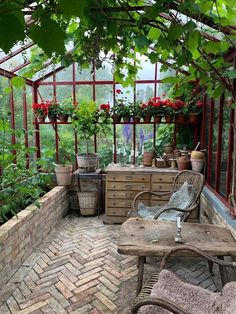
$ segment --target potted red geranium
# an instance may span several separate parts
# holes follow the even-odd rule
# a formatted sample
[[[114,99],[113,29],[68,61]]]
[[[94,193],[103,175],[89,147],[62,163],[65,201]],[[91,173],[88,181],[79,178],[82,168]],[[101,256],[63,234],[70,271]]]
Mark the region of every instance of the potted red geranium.
[[[33,104],[32,107],[33,110],[38,122],[41,123],[45,122],[46,116],[47,118],[48,110],[48,105],[46,103],[42,102],[40,104],[36,103]]]

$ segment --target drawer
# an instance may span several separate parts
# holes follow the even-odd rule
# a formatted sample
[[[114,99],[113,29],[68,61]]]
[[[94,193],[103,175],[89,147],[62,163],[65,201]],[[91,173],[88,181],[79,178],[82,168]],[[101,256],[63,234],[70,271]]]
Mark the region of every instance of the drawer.
[[[130,208],[115,208],[107,207],[106,210],[106,215],[119,216],[127,216],[128,212],[129,212]]]
[[[107,198],[114,199],[112,198],[119,199],[129,199],[133,200],[136,195],[141,191],[115,191],[107,190],[106,193],[106,198],[109,199]],[[149,195],[148,194],[144,194],[144,195],[139,198],[141,199],[149,199]]]
[[[153,174],[152,177],[152,182],[160,182],[169,183],[173,183],[175,177],[177,173],[175,174],[166,174],[162,173],[164,174]]]
[[[170,183],[152,183],[152,191],[161,192],[166,192],[171,191],[173,185]]]
[[[151,175],[149,174],[107,174],[106,176],[106,180],[108,181],[117,182],[121,181],[132,182],[150,182],[151,178]]]
[[[116,199],[107,199],[106,202],[106,206],[109,207],[122,207],[131,208],[132,206],[132,200]],[[149,200],[142,200],[141,202],[147,206],[149,206]]]
[[[150,190],[150,183],[135,183],[129,182],[131,183],[123,182],[107,182],[106,186],[107,190],[112,190],[129,191],[137,191]]]

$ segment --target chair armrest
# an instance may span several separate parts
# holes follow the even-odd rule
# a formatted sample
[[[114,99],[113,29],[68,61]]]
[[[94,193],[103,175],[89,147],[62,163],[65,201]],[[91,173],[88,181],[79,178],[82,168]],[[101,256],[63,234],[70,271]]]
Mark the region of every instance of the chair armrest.
[[[148,191],[143,191],[138,193],[135,197],[132,203],[132,209],[135,210],[135,206],[136,202],[140,196],[144,195],[145,194],[149,194],[157,196],[162,196],[171,194],[171,192],[164,192],[160,193],[147,190]]]
[[[193,246],[187,245],[180,245],[180,246],[170,249],[164,256],[161,261],[160,266],[160,271],[165,268],[167,260],[171,255],[177,252],[182,250],[187,251],[191,251],[203,257],[212,262],[222,266],[229,267],[236,267],[236,262],[231,262],[222,260],[218,258],[212,256],[198,248]]]
[[[164,212],[168,210],[174,210],[184,213],[188,212],[189,213],[196,209],[198,206],[198,204],[195,204],[194,206],[184,209],[174,208],[176,207],[169,208],[165,208],[158,212],[154,217],[154,219],[158,219],[160,215]]]
[[[139,298],[139,296],[134,304],[132,304],[131,311],[132,314],[136,314],[138,310],[141,306],[148,305],[155,305],[163,308],[166,309],[175,314],[189,314],[189,313],[178,305],[168,300],[163,298],[153,297],[149,297]]]

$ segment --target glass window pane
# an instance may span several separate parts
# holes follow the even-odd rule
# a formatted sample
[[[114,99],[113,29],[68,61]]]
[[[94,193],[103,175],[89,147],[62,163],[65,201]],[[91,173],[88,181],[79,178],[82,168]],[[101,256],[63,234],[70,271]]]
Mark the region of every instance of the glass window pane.
[[[38,102],[40,102],[42,97],[43,102],[44,101],[49,100],[51,100],[53,97],[53,86],[49,86],[41,85],[38,90],[39,94],[41,97],[38,97]]]
[[[124,98],[122,99],[132,102],[134,101],[134,91],[133,87],[129,86],[130,87],[123,87],[122,85],[118,84],[116,84],[115,89],[116,91],[117,89],[122,91],[122,94],[117,94],[116,97],[120,98]]]
[[[72,82],[72,66],[69,66],[69,67],[62,70],[56,73],[56,81],[68,81]]]
[[[95,76],[95,80],[100,81],[107,81],[107,80],[111,81],[113,80],[112,65],[110,63],[106,62],[103,63],[103,68],[99,68],[95,73],[96,73]]]
[[[167,77],[172,76],[176,76],[176,71],[170,68],[166,69],[168,70],[162,71],[163,67],[167,67],[163,65],[164,64],[158,63],[157,70],[157,80],[161,80]]]
[[[109,84],[105,85],[97,85],[96,88],[96,102],[98,105],[104,103],[108,103],[108,101],[111,105],[113,102],[113,85],[108,85]]]
[[[211,131],[212,133],[212,141],[211,154],[210,173],[210,184],[214,187],[215,187],[216,169],[217,152],[218,142],[218,132],[219,106],[219,100],[217,100],[216,99],[214,108],[213,127]]]
[[[80,102],[81,101],[84,99],[90,100],[93,99],[93,87],[90,85],[78,85],[80,86],[76,86],[76,101]]]
[[[73,90],[72,86],[68,85],[57,85],[56,90],[56,98],[59,103],[62,103],[65,98],[72,97],[73,97]]]
[[[141,69],[138,70],[137,76],[137,80],[154,80],[155,78],[155,64],[152,64],[147,57],[143,56],[141,56]]]
[[[93,79],[92,71],[92,67],[90,65],[90,67],[86,69],[82,69],[77,65],[75,68],[75,75],[76,81],[92,81]]]
[[[226,196],[227,190],[227,184],[226,180],[227,174],[227,167],[229,156],[228,152],[229,150],[229,142],[230,122],[230,111],[226,103],[223,108],[223,119],[222,123],[223,127],[222,130],[221,149],[221,158],[220,173],[220,177],[219,192],[224,196]]]
[[[136,84],[136,100],[138,103],[142,102],[142,103],[147,101],[149,98],[153,98],[154,96],[154,84]]]

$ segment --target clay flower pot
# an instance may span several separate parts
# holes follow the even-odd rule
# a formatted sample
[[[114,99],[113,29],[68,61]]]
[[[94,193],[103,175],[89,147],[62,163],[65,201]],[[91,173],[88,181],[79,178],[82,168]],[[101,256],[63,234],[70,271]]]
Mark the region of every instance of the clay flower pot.
[[[140,122],[140,117],[138,117],[134,116],[133,118],[133,122],[138,123]]]
[[[151,167],[152,165],[154,155],[153,151],[146,151],[145,153],[144,151],[143,158],[143,165],[145,166],[147,166]]]
[[[115,115],[113,115],[112,118],[114,123],[119,123],[121,120],[121,116]]]
[[[46,115],[40,115],[42,116],[36,115],[37,121],[37,122],[42,123],[44,123],[46,118]]]
[[[189,168],[190,163],[188,158],[184,156],[182,156],[178,158],[177,161],[178,168],[180,171],[184,170],[188,170]]]
[[[154,119],[155,124],[156,123],[160,123],[162,119],[162,116],[155,116]]]
[[[149,123],[151,121],[151,117],[152,116],[148,115],[143,118],[144,122]]]
[[[166,123],[172,123],[174,119],[174,117],[172,116],[165,116],[165,119]]]
[[[177,123],[181,123],[185,122],[185,117],[184,113],[178,113],[176,117],[176,121]]]
[[[205,160],[203,159],[198,159],[194,158],[193,160],[191,157],[191,162],[192,170],[197,172],[201,172],[204,166],[205,162]]]
[[[192,123],[197,123],[198,121],[198,115],[195,113],[190,113],[189,116],[189,122]]]

